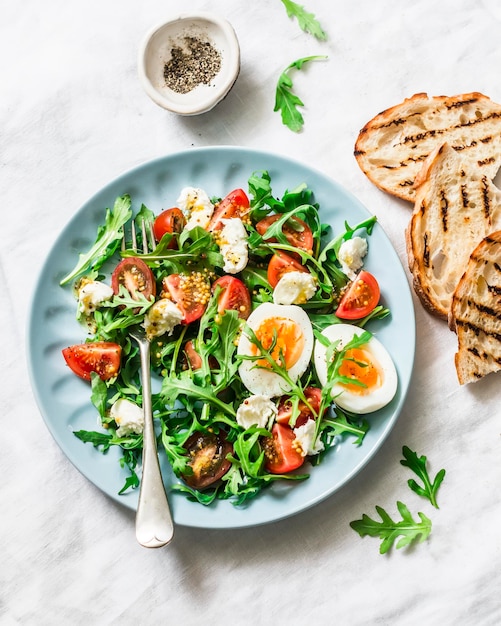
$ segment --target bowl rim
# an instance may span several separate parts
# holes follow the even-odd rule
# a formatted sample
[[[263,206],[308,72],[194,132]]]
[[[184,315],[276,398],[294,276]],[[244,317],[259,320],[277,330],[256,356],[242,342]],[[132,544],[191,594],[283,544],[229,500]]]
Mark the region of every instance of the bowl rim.
[[[138,57],[138,73],[141,84],[146,93],[156,104],[169,111],[183,115],[197,115],[209,111],[226,96],[237,79],[240,69],[240,46],[234,28],[228,20],[211,12],[201,11],[190,13],[179,13],[150,27],[143,37],[139,46]],[[192,101],[185,103],[171,100],[163,94],[153,85],[148,76],[146,58],[146,54],[152,38],[161,30],[169,25],[179,23],[180,27],[183,22],[197,20],[211,23],[221,30],[228,44],[228,53],[225,57],[230,66],[227,79],[219,85],[210,98],[206,98],[200,101],[199,105],[194,105]]]

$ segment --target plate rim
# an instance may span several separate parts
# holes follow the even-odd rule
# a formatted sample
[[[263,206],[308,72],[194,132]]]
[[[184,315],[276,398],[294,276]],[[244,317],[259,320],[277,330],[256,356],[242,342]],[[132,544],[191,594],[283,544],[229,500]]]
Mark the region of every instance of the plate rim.
[[[368,215],[372,215],[362,202],[349,190],[320,170],[288,156],[272,151],[262,150],[240,146],[223,145],[221,146],[199,146],[173,152],[144,161],[125,170],[110,180],[78,207],[72,215],[61,228],[48,250],[37,277],[31,295],[26,330],[26,355],[31,388],[43,420],[51,435],[65,456],[79,472],[97,488],[114,502],[131,510],[135,510],[135,505],[130,498],[111,493],[96,483],[67,451],[59,431],[45,413],[43,400],[38,385],[31,349],[34,330],[36,296],[41,288],[45,272],[58,243],[66,231],[70,230],[73,224],[81,219],[85,209],[89,207],[108,190],[133,176],[140,176],[145,172],[162,164],[182,159],[214,153],[232,154],[236,157],[268,158],[284,164],[291,164],[300,169],[311,173],[333,187],[341,194],[357,205],[360,210]],[[195,520],[174,520],[177,525],[197,528],[214,529],[247,528],[280,521],[305,511],[325,500],[344,488],[376,455],[392,430],[401,414],[408,394],[415,364],[416,332],[416,321],[413,299],[403,266],[390,239],[378,221],[377,226],[398,262],[399,270],[404,276],[410,306],[412,333],[409,344],[411,354],[408,378],[403,390],[399,375],[399,384],[400,396],[392,414],[385,424],[376,444],[363,457],[342,480],[341,484],[312,496],[301,506],[258,520],[246,519],[253,500],[243,510],[242,520],[238,523],[221,524],[220,522],[198,524]],[[299,184],[303,181],[294,180],[292,184]],[[247,180],[252,172],[247,171]],[[204,505],[194,504],[200,508]],[[75,328],[79,325],[75,320]],[[140,203],[141,199],[135,200]]]

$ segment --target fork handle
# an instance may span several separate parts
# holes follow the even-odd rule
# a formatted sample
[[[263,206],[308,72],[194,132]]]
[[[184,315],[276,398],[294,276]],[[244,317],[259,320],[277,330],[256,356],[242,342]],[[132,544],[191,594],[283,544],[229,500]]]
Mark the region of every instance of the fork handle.
[[[158,458],[152,411],[150,369],[150,345],[148,340],[139,342],[143,396],[144,427],[143,440],[142,475],[136,519],[136,537],[139,543],[145,547],[160,547],[169,543],[173,537],[174,527],[162,477]]]

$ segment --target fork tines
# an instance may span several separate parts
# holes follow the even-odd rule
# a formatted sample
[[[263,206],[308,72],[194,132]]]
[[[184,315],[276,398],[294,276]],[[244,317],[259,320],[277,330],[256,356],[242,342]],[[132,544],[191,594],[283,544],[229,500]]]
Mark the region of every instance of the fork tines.
[[[152,250],[156,247],[156,240],[154,235],[152,222],[143,218],[141,221],[141,231],[140,231],[142,246],[142,253],[147,255],[149,248]],[[132,218],[130,227],[131,237],[131,248],[134,252],[138,251],[137,233],[135,220]],[[126,240],[125,229],[123,234],[121,248],[123,252],[126,248]]]

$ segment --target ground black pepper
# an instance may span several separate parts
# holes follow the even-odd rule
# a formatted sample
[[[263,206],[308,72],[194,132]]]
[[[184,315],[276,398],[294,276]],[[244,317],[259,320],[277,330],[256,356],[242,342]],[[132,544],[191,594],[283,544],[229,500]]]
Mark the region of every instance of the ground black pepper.
[[[165,85],[177,93],[184,94],[189,92],[201,84],[209,84],[221,68],[221,54],[209,41],[192,36],[185,36],[184,41],[184,47],[174,46],[171,51],[171,59],[164,66]]]

